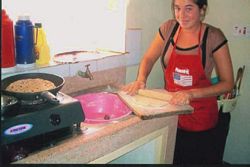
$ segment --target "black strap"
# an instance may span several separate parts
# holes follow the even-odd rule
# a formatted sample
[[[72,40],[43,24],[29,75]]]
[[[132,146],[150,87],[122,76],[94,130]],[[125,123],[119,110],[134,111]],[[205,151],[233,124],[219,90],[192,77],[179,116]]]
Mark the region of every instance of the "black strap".
[[[165,46],[161,61],[162,61],[162,63],[165,69],[166,67],[166,66],[164,62],[164,58],[167,50],[171,41],[172,39],[173,41],[173,38],[178,28],[179,24],[177,21],[176,23],[168,40]]]
[[[208,32],[208,27],[207,27],[204,33],[203,40],[202,39],[202,44],[201,49],[202,47],[202,64],[204,69],[205,69],[206,61],[206,47]]]
[[[203,37],[201,49],[202,49],[202,64],[204,69],[205,69],[206,61],[206,45],[207,41],[208,31],[209,28],[207,27],[204,33],[204,36]],[[162,61],[162,63],[164,67],[165,69],[166,67],[166,66],[164,62],[165,55],[171,41],[173,41],[173,38],[178,28],[179,24],[178,22],[177,22],[174,27],[170,36],[165,46],[161,61]]]

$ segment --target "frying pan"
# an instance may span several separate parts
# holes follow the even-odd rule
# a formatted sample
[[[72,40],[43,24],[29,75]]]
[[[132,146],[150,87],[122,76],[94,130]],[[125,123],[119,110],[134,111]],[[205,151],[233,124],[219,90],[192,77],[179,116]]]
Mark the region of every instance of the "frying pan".
[[[19,74],[12,76],[6,78],[1,81],[1,90],[3,94],[16,97],[19,100],[23,100],[30,101],[34,100],[45,99],[49,100],[49,102],[58,104],[59,102],[55,95],[56,95],[58,91],[62,88],[65,82],[64,78],[61,77],[57,75],[45,73],[28,73],[24,74]],[[52,89],[44,91],[31,93],[24,93],[9,91],[5,89],[12,83],[18,80],[25,79],[34,79],[37,78],[47,80],[53,82],[56,87]]]

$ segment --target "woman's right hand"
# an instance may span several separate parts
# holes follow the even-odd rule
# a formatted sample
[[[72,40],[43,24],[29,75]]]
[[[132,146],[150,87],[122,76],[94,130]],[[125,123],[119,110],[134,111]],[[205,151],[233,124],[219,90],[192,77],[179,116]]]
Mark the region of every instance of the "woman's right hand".
[[[128,92],[126,93],[130,95],[135,95],[138,91],[140,89],[144,89],[146,86],[145,82],[141,81],[137,81],[137,80],[133,82],[126,85],[121,88],[121,90],[126,91],[124,92]]]

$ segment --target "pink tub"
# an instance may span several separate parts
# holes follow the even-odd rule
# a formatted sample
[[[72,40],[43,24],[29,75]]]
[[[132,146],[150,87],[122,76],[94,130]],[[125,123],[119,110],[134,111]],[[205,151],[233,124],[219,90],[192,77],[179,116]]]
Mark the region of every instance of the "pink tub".
[[[127,116],[132,112],[122,100],[115,94],[103,92],[99,92],[101,93],[91,93],[82,95],[75,97],[75,98],[79,100],[83,109],[85,116],[85,123],[93,124],[102,123],[113,122],[111,121],[117,120],[123,118]]]

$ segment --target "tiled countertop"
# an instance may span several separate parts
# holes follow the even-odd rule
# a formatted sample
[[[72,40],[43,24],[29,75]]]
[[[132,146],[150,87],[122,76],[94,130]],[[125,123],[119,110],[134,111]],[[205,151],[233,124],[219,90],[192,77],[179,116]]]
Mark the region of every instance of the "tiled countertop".
[[[27,158],[14,162],[22,164],[24,163],[39,164],[83,164],[88,163],[116,150],[146,135],[164,127],[169,126],[173,134],[170,135],[175,135],[176,131],[177,121],[177,115],[167,117],[157,118],[149,120],[142,120],[138,117],[132,114],[120,121],[115,123],[106,124],[106,125],[97,127],[84,124],[81,124],[81,128],[84,132],[81,134],[70,138],[51,148],[46,149],[30,155]],[[87,126],[88,130],[85,130]]]

